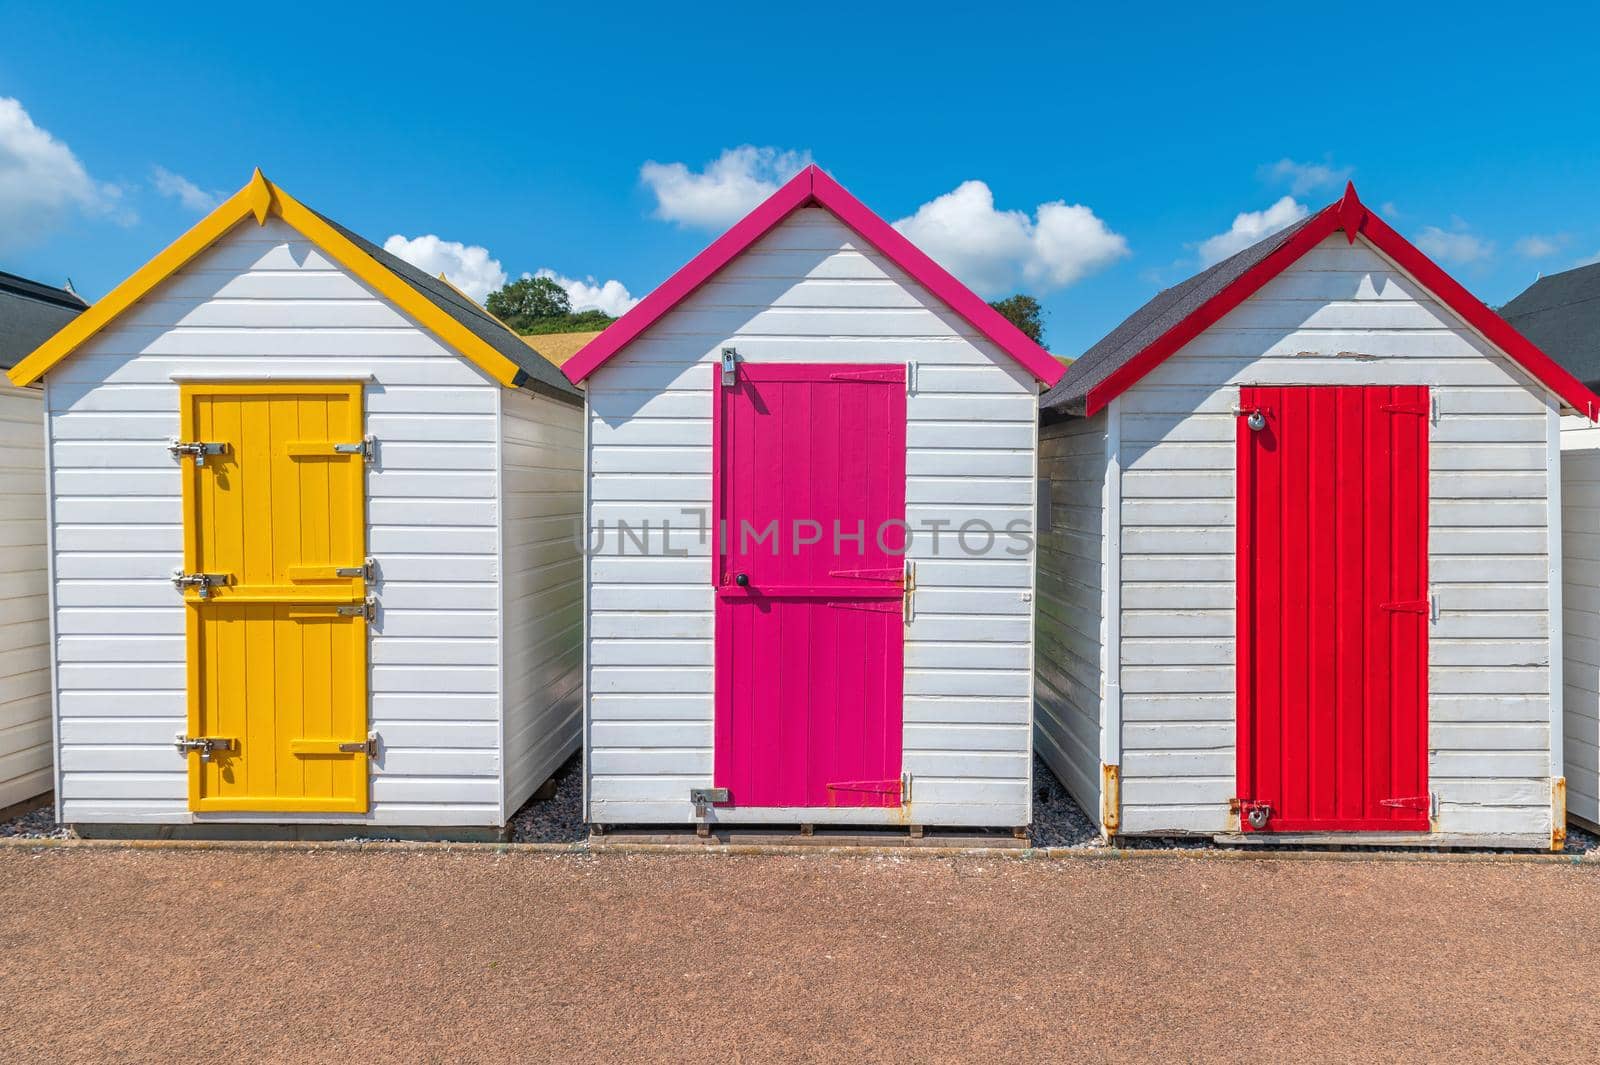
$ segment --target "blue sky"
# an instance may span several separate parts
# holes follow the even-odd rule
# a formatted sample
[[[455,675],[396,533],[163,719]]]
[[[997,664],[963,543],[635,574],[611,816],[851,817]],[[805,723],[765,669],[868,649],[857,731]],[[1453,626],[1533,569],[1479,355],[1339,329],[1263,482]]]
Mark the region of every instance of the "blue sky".
[[[101,295],[193,222],[211,195],[239,188],[256,164],[297,197],[373,239],[439,237],[403,246],[409,255],[478,283],[544,269],[602,291],[573,290],[614,308],[646,293],[713,237],[744,201],[810,157],[871,205],[990,298],[1020,288],[1042,297],[1052,349],[1076,355],[1155,291],[1255,233],[1336,198],[1344,176],[1485,301],[1501,303],[1535,278],[1600,254],[1600,91],[1592,71],[1600,18],[1592,9],[1456,4],[1430,10],[1319,5],[1071,9],[1064,5],[782,5],[478,5],[322,4],[297,21],[292,6],[72,5],[54,8],[3,2],[0,22],[0,268]]]

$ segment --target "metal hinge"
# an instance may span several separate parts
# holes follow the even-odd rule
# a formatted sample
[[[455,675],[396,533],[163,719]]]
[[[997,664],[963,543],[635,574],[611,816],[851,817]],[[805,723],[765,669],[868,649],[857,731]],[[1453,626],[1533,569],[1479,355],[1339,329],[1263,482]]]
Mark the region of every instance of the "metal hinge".
[[[1393,612],[1415,613],[1425,615],[1433,622],[1438,621],[1437,596],[1430,596],[1423,599],[1391,602],[1380,604],[1380,609]]]
[[[226,752],[234,749],[235,742],[232,738],[212,737],[191,737],[179,734],[175,740],[175,747],[180,754],[186,754],[191,751],[199,752],[201,762],[210,762],[213,752]]]
[[[220,456],[228,453],[229,445],[225,442],[208,442],[171,440],[167,448],[175,460],[187,456],[195,458],[197,466],[203,467],[209,456]]]
[[[1434,798],[1431,793],[1427,795],[1391,798],[1379,800],[1378,805],[1387,808],[1432,812]]]
[[[369,732],[365,741],[342,742],[337,745],[340,753],[362,753],[370,757],[376,757],[379,738],[377,732]]]
[[[710,806],[717,804],[724,804],[730,801],[729,789],[722,787],[711,788],[690,788],[690,800],[694,807],[696,817],[706,817]]]
[[[180,570],[175,570],[171,579],[176,589],[181,592],[188,587],[196,588],[199,599],[208,599],[211,588],[227,586],[231,582],[231,573],[186,573]]]
[[[370,464],[375,458],[375,439],[369,434],[359,443],[333,443],[332,450],[338,454],[347,454],[362,455],[363,461]]]
[[[360,603],[347,604],[338,606],[336,610],[337,615],[343,617],[364,617],[369,621],[375,620],[377,605],[376,597],[368,596]]]
[[[904,561],[903,586],[903,605],[902,614],[904,623],[908,624],[913,620],[914,598],[917,586],[915,561],[908,559]]]
[[[372,581],[375,564],[375,560],[369,556],[364,561],[363,565],[356,567],[339,567],[334,570],[335,576],[339,578],[361,578],[367,581]]]

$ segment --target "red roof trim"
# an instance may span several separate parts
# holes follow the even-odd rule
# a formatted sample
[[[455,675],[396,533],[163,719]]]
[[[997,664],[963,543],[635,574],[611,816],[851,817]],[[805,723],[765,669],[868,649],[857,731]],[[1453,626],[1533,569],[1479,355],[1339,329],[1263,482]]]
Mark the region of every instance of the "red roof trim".
[[[1600,419],[1600,398],[1548,356],[1362,203],[1351,182],[1340,200],[1323,209],[1282,246],[1141,351],[1137,356],[1090,390],[1086,398],[1086,415],[1094,414],[1180,348],[1216,322],[1332,233],[1343,230],[1352,244],[1358,233],[1471,326],[1569,405],[1592,420]]]
[[[797,209],[815,204],[828,210],[1047,386],[1054,385],[1066,371],[1063,365],[815,165],[808,166],[567,361],[562,370],[572,382],[579,383]]]

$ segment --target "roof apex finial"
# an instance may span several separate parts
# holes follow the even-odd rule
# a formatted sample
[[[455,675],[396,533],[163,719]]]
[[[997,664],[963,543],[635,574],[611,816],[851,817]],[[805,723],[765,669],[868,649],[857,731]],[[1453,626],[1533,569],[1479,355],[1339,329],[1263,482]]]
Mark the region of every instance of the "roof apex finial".
[[[1349,243],[1353,244],[1367,216],[1367,210],[1361,201],[1352,180],[1347,182],[1345,191],[1336,208],[1340,224],[1346,235]]]

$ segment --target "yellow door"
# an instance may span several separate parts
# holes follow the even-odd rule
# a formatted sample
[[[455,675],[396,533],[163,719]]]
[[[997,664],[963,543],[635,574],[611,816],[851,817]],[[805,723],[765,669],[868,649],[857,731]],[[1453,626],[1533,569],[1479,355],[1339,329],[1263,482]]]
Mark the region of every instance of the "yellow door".
[[[199,811],[364,812],[368,809],[367,611],[362,390],[358,383],[186,383],[181,389],[185,569],[178,579],[187,605],[188,731],[182,742],[187,750],[190,808]]]

